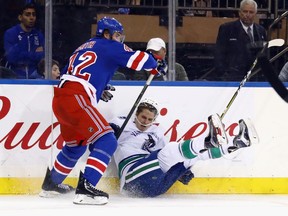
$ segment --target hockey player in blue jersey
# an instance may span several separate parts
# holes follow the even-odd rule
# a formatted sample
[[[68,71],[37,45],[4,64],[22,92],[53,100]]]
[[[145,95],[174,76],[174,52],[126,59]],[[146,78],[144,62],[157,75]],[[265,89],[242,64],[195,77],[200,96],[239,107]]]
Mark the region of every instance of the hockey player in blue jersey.
[[[138,106],[135,113],[135,117],[130,119],[118,139],[118,146],[116,151],[113,156],[117,167],[120,180],[120,185],[121,193],[129,196],[138,197],[155,197],[167,192],[172,185],[178,180],[184,184],[187,185],[194,176],[191,169],[197,161],[219,158],[226,154],[233,152],[240,148],[249,147],[253,143],[258,142],[258,136],[251,121],[239,120],[239,134],[234,137],[232,142],[228,142],[224,126],[217,113],[208,117],[209,132],[207,137],[203,138],[198,138],[177,142],[168,142],[164,136],[164,132],[158,125],[154,123],[159,113],[158,103],[150,99],[144,99]],[[126,119],[122,117],[115,117],[110,123],[116,133],[119,133],[120,127]]]
[[[96,37],[89,40],[77,48],[72,54],[66,67],[66,73],[61,76],[59,86],[54,88],[54,95],[52,104],[54,113],[60,125],[60,132],[65,142],[65,146],[57,156],[52,169],[47,169],[40,196],[47,197],[57,194],[69,192],[74,189],[70,186],[62,183],[88,148],[90,152],[83,171],[80,174],[75,197],[72,203],[79,204],[104,205],[108,202],[109,196],[106,192],[96,189],[96,186],[106,169],[117,146],[117,141],[112,129],[107,121],[99,111],[96,106],[100,99],[107,100],[112,99],[103,96],[106,90],[110,89],[109,82],[116,70],[120,67],[127,67],[135,70],[136,72],[143,69],[149,70],[152,74],[165,74],[167,66],[164,60],[159,59],[151,54],[146,52],[132,50],[123,43],[123,27],[115,18],[105,17],[98,21],[96,33]]]

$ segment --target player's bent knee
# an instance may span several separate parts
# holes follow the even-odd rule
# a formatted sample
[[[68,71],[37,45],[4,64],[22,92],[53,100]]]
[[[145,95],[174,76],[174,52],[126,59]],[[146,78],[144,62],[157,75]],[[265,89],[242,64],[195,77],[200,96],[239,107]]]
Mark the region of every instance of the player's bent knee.
[[[111,156],[113,155],[117,147],[117,140],[113,132],[112,132],[104,135],[95,142],[89,147],[90,151],[93,151],[95,149],[100,149],[105,152]]]

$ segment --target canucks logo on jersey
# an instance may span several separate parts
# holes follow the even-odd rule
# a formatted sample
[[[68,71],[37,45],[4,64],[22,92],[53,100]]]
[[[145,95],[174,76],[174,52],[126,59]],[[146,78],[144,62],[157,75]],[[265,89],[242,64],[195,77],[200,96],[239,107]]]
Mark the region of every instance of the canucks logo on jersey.
[[[154,147],[155,145],[155,141],[149,133],[148,135],[148,139],[145,139],[145,142],[143,144],[142,149],[147,151],[150,152],[152,151],[150,149]]]

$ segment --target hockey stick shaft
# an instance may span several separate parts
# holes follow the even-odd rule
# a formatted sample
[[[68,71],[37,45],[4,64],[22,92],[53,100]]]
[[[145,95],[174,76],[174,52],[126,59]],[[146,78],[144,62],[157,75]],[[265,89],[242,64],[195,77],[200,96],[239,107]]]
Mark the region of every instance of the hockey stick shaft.
[[[238,94],[240,90],[244,85],[250,77],[250,75],[252,71],[255,67],[258,61],[258,58],[256,58],[255,61],[254,61],[252,66],[245,76],[244,78],[240,83],[236,91],[233,95],[220,117],[221,119],[222,120],[231,106]]]
[[[127,124],[135,110],[144,94],[146,90],[150,84],[153,79],[155,75],[154,74],[150,74],[150,75],[147,80],[143,88],[142,89],[142,90],[138,96],[131,109],[125,120],[120,129],[116,135],[117,140],[118,139],[122,133]]]
[[[286,102],[288,102],[288,92],[285,86],[279,79],[274,70],[274,69],[269,61],[268,62],[267,56],[261,56],[259,59],[260,66],[262,69],[262,71],[271,85],[281,98]]]
[[[250,69],[247,73],[244,78],[240,83],[236,91],[233,95],[220,117],[221,119],[222,120],[231,106],[238,94],[240,90],[244,85],[247,81],[248,80],[250,79],[252,71],[255,67],[256,66],[258,61],[258,57],[263,54],[266,50],[267,48],[277,46],[281,46],[284,44],[284,40],[282,39],[274,39],[265,44],[262,50],[260,51],[252,65]]]
[[[288,47],[287,47],[284,49],[279,53],[272,57],[269,61],[271,63],[272,63],[287,52],[288,51]],[[261,72],[261,68],[259,68],[253,72],[250,77],[250,78],[257,74],[260,70]]]
[[[285,12],[275,19],[268,28],[268,34],[267,32],[268,37],[268,41],[270,39],[271,35],[271,31],[272,27],[279,23],[280,21],[288,15],[288,11],[285,11]]]

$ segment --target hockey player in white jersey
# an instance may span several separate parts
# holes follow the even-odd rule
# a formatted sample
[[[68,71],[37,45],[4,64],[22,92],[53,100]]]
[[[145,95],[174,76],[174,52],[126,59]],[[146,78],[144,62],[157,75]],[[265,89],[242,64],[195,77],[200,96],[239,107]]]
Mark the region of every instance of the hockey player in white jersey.
[[[219,158],[240,148],[252,146],[251,144],[258,141],[258,137],[252,123],[244,121],[243,119],[239,120],[239,134],[235,136],[232,143],[228,143],[227,137],[225,131],[224,126],[217,113],[208,117],[209,133],[205,138],[199,138],[192,140],[186,140],[178,143],[167,141],[162,130],[157,124],[153,124],[159,112],[157,103],[150,99],[145,99],[137,106],[135,117],[130,119],[118,139],[118,146],[114,155],[114,159],[117,167],[120,180],[120,187],[121,193],[131,196],[142,197],[154,197],[165,193],[178,180],[184,184],[187,185],[194,176],[190,168],[198,161]],[[110,123],[116,134],[126,118],[120,117],[112,120]]]

